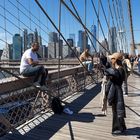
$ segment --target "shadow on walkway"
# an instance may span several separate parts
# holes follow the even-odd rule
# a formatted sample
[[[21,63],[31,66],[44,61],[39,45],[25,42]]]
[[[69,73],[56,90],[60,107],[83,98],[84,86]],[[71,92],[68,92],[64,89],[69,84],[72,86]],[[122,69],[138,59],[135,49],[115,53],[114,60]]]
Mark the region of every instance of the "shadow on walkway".
[[[134,127],[136,128],[131,128],[127,129],[126,133],[124,134],[128,136],[131,135],[136,135],[137,139],[140,139],[140,127]]]
[[[95,116],[91,113],[77,113],[92,100],[94,99],[96,95],[100,92],[101,88],[100,84],[97,84],[96,86],[89,90],[86,90],[86,92],[76,99],[69,104],[70,110],[71,108],[74,112],[74,114],[72,115],[63,114],[61,115],[57,115],[55,114],[50,117],[42,122],[38,125],[37,125],[32,129],[28,132],[26,134],[22,135],[18,132],[17,131],[12,134],[6,134],[8,135],[4,136],[2,140],[38,140],[47,140],[51,138],[54,134],[67,124],[68,124],[70,133],[71,139],[74,140],[74,135],[72,131],[71,121],[76,121],[89,123],[87,122],[93,122],[95,118]],[[5,136],[5,139],[4,138]]]

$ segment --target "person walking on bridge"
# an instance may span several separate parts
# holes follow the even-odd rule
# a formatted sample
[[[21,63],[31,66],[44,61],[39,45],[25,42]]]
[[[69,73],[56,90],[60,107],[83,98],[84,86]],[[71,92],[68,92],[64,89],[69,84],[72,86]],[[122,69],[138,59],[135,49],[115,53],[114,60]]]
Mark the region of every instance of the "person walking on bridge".
[[[22,55],[20,67],[20,74],[21,74],[26,77],[34,76],[34,85],[37,87],[44,87],[45,89],[46,83],[45,84],[46,80],[48,74],[48,70],[43,67],[45,66],[39,65],[39,62],[37,53],[39,49],[39,47],[40,47],[38,42],[34,42],[31,46],[31,48],[25,51],[23,55]],[[41,78],[39,81],[40,76]]]

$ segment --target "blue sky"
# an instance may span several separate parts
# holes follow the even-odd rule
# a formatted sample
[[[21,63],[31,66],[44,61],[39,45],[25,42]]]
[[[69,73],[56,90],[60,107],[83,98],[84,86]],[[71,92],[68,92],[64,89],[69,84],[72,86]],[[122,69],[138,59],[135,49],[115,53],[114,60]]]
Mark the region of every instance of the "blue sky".
[[[20,33],[22,36],[22,31],[23,27],[28,29],[28,33],[33,32],[36,27],[43,39],[43,43],[46,44],[48,43],[48,33],[51,31],[55,31],[54,27],[53,27],[45,16],[35,3],[34,0],[1,0],[0,7],[0,24],[1,22],[0,29],[0,48],[3,48],[4,44],[3,41],[10,43],[12,42],[12,36],[16,33]],[[76,37],[76,41],[78,37],[78,30],[83,29],[82,27],[68,11],[62,4],[61,30],[61,31],[66,38],[68,38],[70,33],[75,33]],[[57,26],[58,28],[58,12],[59,0],[39,0],[39,1],[42,5],[46,11],[53,20]],[[140,41],[139,37],[140,29],[140,18],[137,16],[140,11],[139,9],[140,1],[138,0],[131,0],[132,2],[132,8],[133,20],[134,30],[135,40],[138,44]],[[90,29],[92,24],[98,25],[97,24],[97,19],[95,13],[91,4],[91,0],[87,0],[87,13],[86,24],[88,29]],[[127,7],[127,0],[120,0],[123,4],[123,10],[124,18],[126,26],[126,33],[128,37],[128,41],[130,41],[130,32]],[[84,23],[84,0],[72,0],[75,5],[81,18],[82,18]],[[100,11],[100,17],[101,23],[103,27],[105,35],[107,36],[108,32],[108,30],[101,8]],[[107,16],[108,18],[108,9],[107,0],[101,0],[103,4]],[[99,34],[99,40],[101,41],[103,38],[102,34],[100,29]],[[98,0],[93,0],[97,10],[98,6]],[[69,0],[65,0],[66,3],[71,7]],[[114,18],[115,24],[116,22]],[[111,27],[111,23],[110,21],[110,25]],[[3,9],[5,8],[6,10]]]

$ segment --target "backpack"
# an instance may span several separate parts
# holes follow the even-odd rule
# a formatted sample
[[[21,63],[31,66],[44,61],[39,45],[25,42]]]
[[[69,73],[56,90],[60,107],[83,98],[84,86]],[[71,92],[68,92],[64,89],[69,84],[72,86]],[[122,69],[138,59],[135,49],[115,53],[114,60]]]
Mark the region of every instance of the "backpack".
[[[54,113],[57,114],[61,114],[62,113],[64,108],[61,103],[60,99],[58,97],[54,97],[52,100],[51,104],[51,108]]]

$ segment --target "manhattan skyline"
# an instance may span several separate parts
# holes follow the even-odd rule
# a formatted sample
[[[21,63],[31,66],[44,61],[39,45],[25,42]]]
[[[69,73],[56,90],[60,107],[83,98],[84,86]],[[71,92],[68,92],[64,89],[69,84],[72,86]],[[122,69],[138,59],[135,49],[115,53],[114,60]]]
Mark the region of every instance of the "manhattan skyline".
[[[42,36],[42,40],[43,44],[47,45],[48,43],[48,36],[49,32],[56,32],[56,31],[49,21],[37,5],[34,0],[26,0],[22,1],[18,0],[10,0],[4,1],[6,0],[1,0],[0,9],[0,14],[1,12],[0,20],[1,24],[0,33],[0,48],[1,50],[4,43],[3,40],[8,42],[9,44],[12,43],[12,37],[15,33],[19,33],[20,34],[24,28],[28,28],[29,32],[33,32],[35,28],[37,28],[39,35]],[[78,30],[84,30],[83,28],[69,12],[62,3],[61,14],[61,31],[63,35],[64,35],[66,39],[69,38],[69,34],[75,34],[75,42],[79,41],[78,40]],[[97,27],[97,18],[94,11],[90,0],[87,0],[87,8],[88,6],[86,13],[86,21],[84,21],[85,17],[84,16],[84,0],[73,0],[73,2],[79,14],[83,21],[84,22],[86,22],[86,26],[90,31],[90,29],[92,25],[96,25]],[[45,0],[40,0],[41,6],[42,4],[45,10],[54,22],[57,27],[59,27],[58,23],[59,7],[59,0],[51,0],[43,1]],[[136,15],[138,11],[138,6],[139,2],[139,0],[132,1],[132,9],[133,19],[135,43],[140,43],[138,35],[140,26],[139,25],[140,22]],[[128,38],[129,44],[130,42],[130,32],[128,19],[127,2],[126,0],[124,0],[123,2],[122,0],[123,6],[124,22],[127,23],[126,26],[126,33]],[[108,31],[103,14],[103,13],[100,7],[100,17],[101,23],[103,27],[105,35],[108,36]],[[107,17],[109,18],[108,10],[107,6],[107,2],[106,2],[102,0],[102,3],[106,12]],[[100,28],[99,33],[99,40],[100,42],[104,39]],[[98,1],[96,0],[94,3],[96,7],[96,10],[98,10]],[[72,8],[71,4],[70,4],[69,0],[65,2]],[[111,22],[110,20],[110,26],[113,26]],[[5,18],[1,16],[5,15]],[[111,16],[110,19],[111,21]]]

